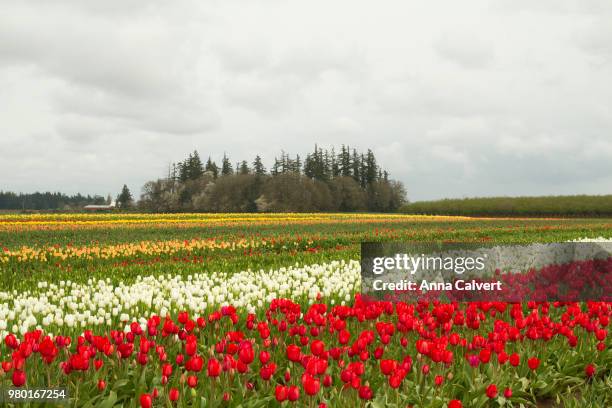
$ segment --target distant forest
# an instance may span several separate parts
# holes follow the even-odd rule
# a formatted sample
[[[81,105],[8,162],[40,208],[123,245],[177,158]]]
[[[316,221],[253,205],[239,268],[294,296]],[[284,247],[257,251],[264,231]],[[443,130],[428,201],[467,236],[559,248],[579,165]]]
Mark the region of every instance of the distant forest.
[[[63,210],[78,209],[89,204],[105,204],[108,200],[100,196],[85,196],[78,194],[70,196],[57,192],[53,193],[49,192],[40,193],[40,192],[26,194],[0,191],[0,210]]]
[[[372,151],[360,152],[343,145],[337,153],[334,148],[328,150],[315,146],[313,151],[302,158],[298,155],[292,156],[284,152],[274,160],[269,171],[258,155],[251,161],[243,160],[233,163],[226,153],[219,165],[209,157],[204,162],[196,150],[183,160],[169,166],[167,174],[144,185],[140,199],[135,201],[126,185],[116,199],[119,208],[156,212],[251,212],[364,211],[387,212],[396,211],[406,203],[406,192],[401,182],[390,179],[388,172],[381,167]],[[73,195],[47,192],[43,193],[21,194],[0,191],[0,210],[77,210],[88,204],[109,204],[111,197]]]
[[[401,207],[401,212],[411,214],[446,215],[473,216],[527,216],[596,217],[612,215],[612,195],[574,195],[570,196],[513,197],[495,197],[481,198],[447,199],[431,201],[414,202]]]
[[[269,172],[258,155],[251,162],[244,160],[233,163],[226,154],[219,165],[209,158],[204,162],[196,150],[184,160],[171,165],[165,177],[146,183],[137,206],[142,210],[160,212],[189,211],[231,212],[292,211],[298,212],[315,211],[369,211],[384,212],[395,211],[406,202],[406,193],[402,183],[389,179],[389,173],[379,165],[373,152],[369,150],[364,153],[343,145],[338,153],[315,146],[313,151],[303,158],[298,155],[292,156],[283,152],[280,157],[276,157]]]

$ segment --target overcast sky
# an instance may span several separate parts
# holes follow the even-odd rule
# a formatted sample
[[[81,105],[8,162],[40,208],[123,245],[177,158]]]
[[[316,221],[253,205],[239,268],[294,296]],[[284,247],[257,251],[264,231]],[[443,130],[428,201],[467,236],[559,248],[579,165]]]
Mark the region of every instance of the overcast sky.
[[[194,149],[219,161],[225,150],[234,162],[261,154],[267,166],[281,150],[303,154],[312,150],[315,143],[325,146],[347,144],[364,150],[371,147],[393,177],[405,183],[411,200],[466,196],[612,193],[612,2],[608,0],[355,1],[223,0],[174,1],[104,0],[2,0],[0,19],[0,190],[27,192],[45,190],[116,195],[125,182],[137,196],[145,181],[166,174],[168,163],[180,160]]]

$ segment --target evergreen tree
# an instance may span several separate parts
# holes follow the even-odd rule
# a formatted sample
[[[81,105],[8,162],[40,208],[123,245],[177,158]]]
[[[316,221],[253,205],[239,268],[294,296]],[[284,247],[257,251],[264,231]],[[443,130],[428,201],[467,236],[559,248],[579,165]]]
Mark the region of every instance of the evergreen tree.
[[[327,151],[323,152],[323,149],[319,148],[317,156],[317,175],[316,179],[325,182],[329,181],[329,176],[328,165],[330,161],[329,159],[329,155]]]
[[[289,166],[289,159],[287,154],[283,151],[281,155],[281,174],[285,174],[288,172]]]
[[[229,159],[225,153],[222,160],[221,176],[225,176],[233,174],[233,169]]]
[[[340,176],[347,177],[351,176],[351,167],[350,152],[349,148],[342,144],[341,151],[339,156]]]
[[[183,183],[187,181],[190,177],[190,164],[192,160],[192,155],[190,154],[186,160],[182,162],[179,163],[179,181],[183,182]]]
[[[313,157],[311,154],[307,154],[305,159],[304,162],[304,175],[309,178],[312,179],[314,178],[314,162]]]
[[[250,172],[250,170],[246,161],[247,160],[243,160],[240,165],[238,173],[242,175],[249,174]]]
[[[127,186],[128,185],[124,185],[121,192],[117,198],[117,202],[120,208],[124,209],[129,207],[132,205],[133,199],[130,191]]]
[[[204,171],[203,165],[198,153],[197,150],[194,150],[193,155],[190,156],[189,163],[189,171],[188,178],[192,180],[196,180],[203,175]]]
[[[274,164],[271,170],[271,174],[272,176],[276,176],[280,174],[281,168],[281,162],[275,156],[274,163]]]
[[[266,170],[263,164],[262,165],[261,156],[257,155],[253,163],[253,170],[255,175],[262,176],[266,174]]]
[[[330,170],[332,179],[337,177],[340,176],[340,170],[337,158],[335,152],[335,150],[332,146],[331,153],[331,168]]]
[[[362,189],[365,189],[367,185],[366,174],[367,172],[365,156],[362,153],[359,160],[360,164],[360,178],[359,183]]]
[[[294,164],[293,168],[293,172],[298,173],[296,174],[301,174],[301,169],[302,165],[301,160],[299,155],[300,154],[296,155],[296,158],[293,164]]]
[[[306,159],[304,163],[304,174],[308,177],[315,180],[320,181],[326,182],[330,180],[330,175],[328,169],[329,155],[326,150],[325,155],[322,150],[315,144],[315,151],[311,154],[307,155]]]
[[[174,182],[178,181],[178,170],[177,165],[176,163],[172,163],[171,178],[172,181]]]
[[[352,160],[352,175],[353,179],[359,183],[360,183],[361,179],[361,167],[360,158],[358,154],[357,153],[356,149],[353,149]]]
[[[213,177],[215,179],[218,177],[219,169],[215,162],[211,160],[210,155],[205,166],[205,171],[210,173]]]
[[[370,185],[377,181],[378,173],[378,168],[375,157],[372,151],[369,148],[366,155],[365,172],[365,179],[366,185]]]

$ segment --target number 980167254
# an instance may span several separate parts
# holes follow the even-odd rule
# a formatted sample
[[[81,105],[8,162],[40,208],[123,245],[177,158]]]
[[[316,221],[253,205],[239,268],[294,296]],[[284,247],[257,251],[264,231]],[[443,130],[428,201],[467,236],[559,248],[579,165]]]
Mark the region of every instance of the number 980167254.
[[[68,391],[64,388],[0,388],[0,403],[41,402],[55,402],[57,403],[68,402],[69,398]]]

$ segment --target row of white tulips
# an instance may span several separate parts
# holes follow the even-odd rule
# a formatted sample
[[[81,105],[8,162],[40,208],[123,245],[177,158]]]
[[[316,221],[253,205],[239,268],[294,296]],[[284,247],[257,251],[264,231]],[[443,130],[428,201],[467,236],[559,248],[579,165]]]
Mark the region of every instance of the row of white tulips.
[[[290,298],[297,301],[313,302],[320,295],[332,304],[343,304],[350,302],[360,285],[360,263],[353,260],[284,268],[276,270],[245,271],[236,273],[219,272],[193,275],[184,277],[167,275],[138,277],[134,283],[114,285],[109,280],[89,281],[85,284],[63,281],[55,283],[39,282],[37,290],[22,292],[0,292],[0,334],[4,335],[7,331],[23,333],[36,328],[48,331],[65,328],[93,328],[104,325],[116,325],[117,321],[124,322],[138,320],[142,322],[153,313],[164,315],[182,310],[188,310],[194,313],[202,313],[221,306],[231,304],[238,308],[252,312],[262,308],[274,298]]]

